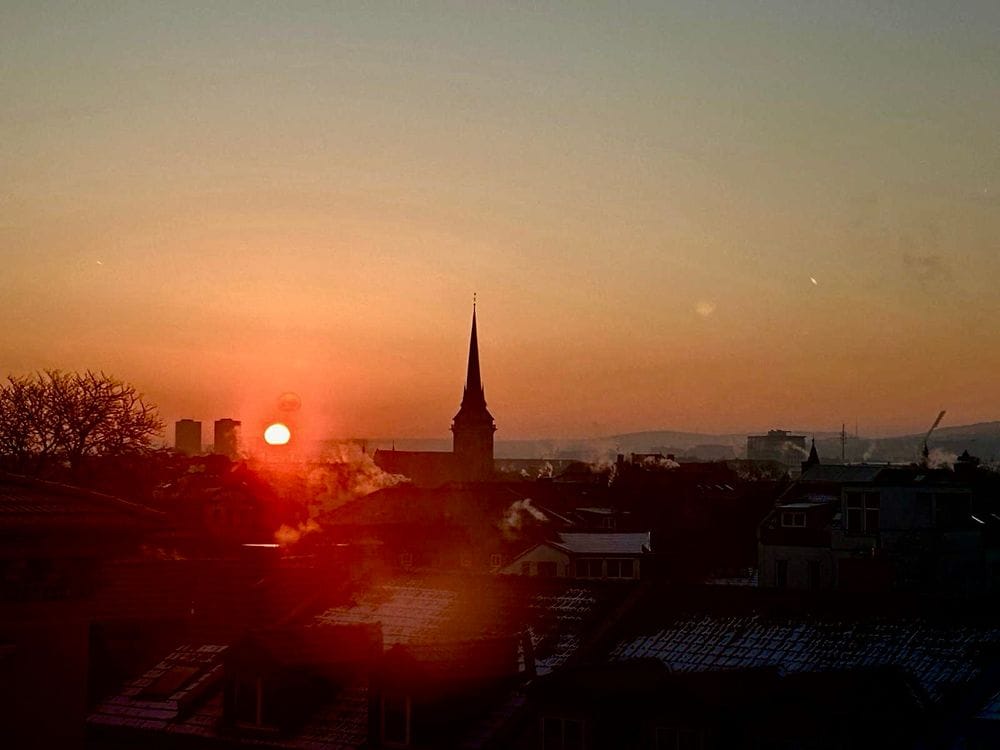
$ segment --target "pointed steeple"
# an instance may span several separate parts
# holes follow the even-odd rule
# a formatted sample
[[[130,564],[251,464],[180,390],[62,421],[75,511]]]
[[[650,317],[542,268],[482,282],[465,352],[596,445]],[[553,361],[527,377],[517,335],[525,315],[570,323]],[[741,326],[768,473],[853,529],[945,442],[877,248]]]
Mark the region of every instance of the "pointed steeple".
[[[804,471],[813,466],[821,464],[816,447],[815,439],[813,437],[810,451],[807,460],[801,463],[802,471]]]
[[[460,476],[465,480],[479,481],[491,478],[494,470],[493,457],[495,422],[487,408],[481,376],[478,345],[476,306],[474,302],[466,381],[460,408],[452,422],[453,442],[453,452],[460,467]]]
[[[481,377],[478,346],[476,310],[476,302],[474,302],[466,381],[461,404],[462,408],[485,406],[485,397]]]

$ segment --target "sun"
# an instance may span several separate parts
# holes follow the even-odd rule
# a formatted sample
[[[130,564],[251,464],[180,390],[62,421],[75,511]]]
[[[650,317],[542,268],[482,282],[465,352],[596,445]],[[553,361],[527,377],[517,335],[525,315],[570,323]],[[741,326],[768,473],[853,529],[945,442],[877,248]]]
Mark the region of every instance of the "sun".
[[[272,423],[264,430],[264,439],[267,444],[272,445],[284,445],[289,442],[291,435],[289,428],[284,423]]]

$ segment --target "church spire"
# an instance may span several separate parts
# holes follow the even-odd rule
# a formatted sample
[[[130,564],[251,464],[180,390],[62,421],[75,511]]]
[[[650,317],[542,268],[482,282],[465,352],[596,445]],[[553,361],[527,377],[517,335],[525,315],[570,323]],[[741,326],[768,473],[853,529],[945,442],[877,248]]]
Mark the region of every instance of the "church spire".
[[[815,438],[813,437],[810,451],[806,461],[801,462],[802,472],[821,463],[818,454],[815,442]]]
[[[487,408],[481,376],[478,345],[476,307],[474,302],[466,381],[460,408],[452,422],[453,442],[453,453],[459,467],[459,476],[466,481],[483,481],[493,476],[494,468],[493,450],[494,446],[493,436],[496,429],[495,421]]]
[[[463,408],[485,406],[485,399],[481,376],[479,359],[476,314],[476,302],[474,297],[473,315],[469,351],[466,382],[461,405]]]

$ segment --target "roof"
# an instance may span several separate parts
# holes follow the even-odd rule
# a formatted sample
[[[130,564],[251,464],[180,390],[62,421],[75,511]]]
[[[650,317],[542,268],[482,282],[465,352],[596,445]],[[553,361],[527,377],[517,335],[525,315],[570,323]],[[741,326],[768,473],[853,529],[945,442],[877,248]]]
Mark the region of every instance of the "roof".
[[[651,550],[650,532],[628,533],[558,533],[558,543],[571,553],[584,555],[591,554],[636,555]]]
[[[222,660],[226,650],[225,645],[182,645],[141,677],[129,683],[122,692],[99,703],[86,721],[93,728],[105,727],[191,737],[215,738],[219,736],[219,722],[223,715]],[[364,684],[350,684],[343,687],[292,736],[269,736],[266,743],[260,743],[251,737],[241,738],[249,744],[265,744],[271,747],[335,750],[345,750],[362,746],[368,737],[368,695]],[[182,686],[170,696],[148,695],[150,686],[175,678]]]
[[[354,632],[362,642],[372,629],[342,626],[381,624],[386,649],[397,646],[396,655],[417,661],[422,669],[437,670],[441,665],[476,664],[510,663],[513,656],[527,657],[519,646],[520,634],[530,635],[537,674],[546,674],[575,656],[589,626],[622,602],[620,590],[579,585],[568,588],[549,581],[516,581],[491,577],[440,576],[399,579],[358,592],[353,599],[333,606],[290,627],[260,631],[229,649],[216,645],[187,645],[175,650],[158,665],[97,706],[87,721],[93,731],[108,727],[118,741],[128,732],[219,738],[223,710],[222,661],[259,647],[266,661],[276,657],[279,664],[315,663],[323,658],[324,643]],[[358,672],[347,678],[301,728],[288,735],[269,735],[262,744],[272,747],[334,750],[362,746],[367,741],[369,696],[365,676]],[[515,688],[508,694],[499,696],[495,708],[470,723],[462,747],[481,747],[524,703],[524,696]],[[185,698],[195,684],[204,684],[211,674],[211,687]],[[247,735],[239,740],[253,745],[259,739]],[[453,668],[447,675],[461,677]]]
[[[857,464],[838,465],[832,464],[818,464],[807,467],[802,473],[797,481],[801,482],[824,482],[835,483],[872,482],[887,467],[883,465]]]
[[[459,466],[454,453],[442,451],[402,451],[377,449],[373,458],[377,466],[387,473],[405,476],[418,485],[438,486],[455,479]]]
[[[1000,627],[987,624],[960,625],[953,622],[933,622],[920,617],[769,617],[759,614],[735,615],[685,615],[664,624],[658,631],[621,638],[610,653],[611,660],[657,657],[675,671],[700,671],[774,666],[790,673],[896,666],[911,674],[931,698],[939,701],[951,688],[973,681],[983,669],[981,653],[1000,644]]]
[[[579,647],[587,624],[623,595],[620,591],[582,585],[567,587],[511,577],[490,577],[485,579],[467,578],[463,581],[440,579],[420,579],[372,587],[350,602],[328,608],[314,619],[315,625],[333,625],[381,623],[385,647],[489,638],[526,630],[531,634],[537,671],[543,674],[570,659]]]
[[[195,700],[221,681],[223,673],[222,657],[227,646],[215,644],[192,645],[188,644],[179,647],[140,677],[130,682],[120,693],[101,702],[87,721],[92,724],[117,726],[146,730],[161,730],[180,718],[185,709]]]
[[[5,525],[43,524],[48,525],[92,523],[104,524],[115,519],[127,520],[162,521],[166,516],[162,512],[113,496],[63,484],[10,474],[0,474],[0,524]]]
[[[990,697],[985,703],[975,716],[975,718],[983,720],[995,721],[1000,720],[1000,691]]]
[[[89,607],[89,613],[94,622],[155,621],[183,622],[186,630],[176,635],[204,642],[229,643],[249,628],[265,626],[282,620],[302,606],[307,605],[318,595],[328,593],[341,584],[327,579],[317,582],[314,570],[294,564],[294,559],[279,559],[272,565],[261,565],[243,557],[216,559],[115,561],[102,564],[97,577],[97,587]]]

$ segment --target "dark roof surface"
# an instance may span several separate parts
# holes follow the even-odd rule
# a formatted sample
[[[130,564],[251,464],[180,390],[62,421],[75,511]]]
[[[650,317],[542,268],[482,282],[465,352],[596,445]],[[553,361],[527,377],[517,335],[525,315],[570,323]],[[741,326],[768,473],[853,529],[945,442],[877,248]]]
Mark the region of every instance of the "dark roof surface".
[[[983,669],[981,653],[1000,644],[1000,625],[936,623],[917,617],[842,617],[769,617],[759,614],[728,615],[680,615],[654,632],[622,638],[611,650],[610,659],[658,658],[675,671],[697,671],[774,666],[790,673],[896,666],[913,676],[932,699],[938,700],[953,687],[972,681]]]
[[[0,473],[0,524],[5,526],[33,524],[107,524],[116,520],[159,521],[165,519],[165,514],[142,505],[101,493],[57,483]]]
[[[223,707],[222,680],[225,645],[182,645],[155,667],[133,681],[118,695],[100,702],[88,718],[88,724],[96,728],[106,727],[183,736],[211,738],[219,736]],[[360,747],[366,742],[368,725],[368,699],[366,687],[359,683],[346,686],[329,702],[318,710],[305,725],[292,736],[267,736],[266,740],[250,735],[240,738],[244,744],[306,749],[343,750]],[[146,694],[149,687],[173,671],[193,666],[195,670],[179,690],[169,697],[155,698]]]
[[[818,464],[809,467],[803,471],[798,480],[800,482],[848,483],[857,482],[864,483],[874,481],[887,467],[882,465],[856,464],[852,465]]]
[[[623,595],[619,590],[588,586],[558,587],[539,585],[535,581],[505,578],[419,578],[373,587],[350,602],[331,607],[314,618],[315,626],[381,623],[385,646],[436,643],[494,637],[518,632],[525,628],[531,633],[537,670],[544,673],[566,662],[579,647],[586,626]]]
[[[559,543],[569,551],[575,554],[637,555],[650,550],[650,533],[646,532],[639,533],[558,533]]]

